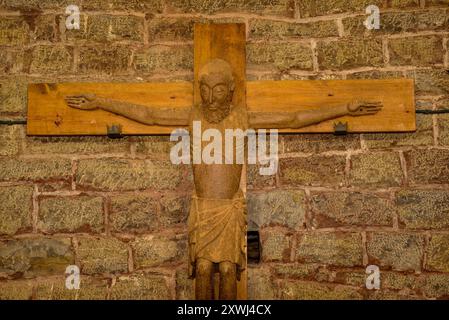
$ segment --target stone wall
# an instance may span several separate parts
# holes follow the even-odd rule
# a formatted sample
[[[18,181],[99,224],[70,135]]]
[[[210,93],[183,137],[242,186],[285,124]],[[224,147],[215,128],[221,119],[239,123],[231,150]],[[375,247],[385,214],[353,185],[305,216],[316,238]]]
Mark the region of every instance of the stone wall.
[[[446,0],[227,0],[0,0],[0,118],[18,120],[26,117],[26,84],[34,82],[128,82],[193,80],[193,22],[244,22],[247,26],[247,80],[277,79],[373,79],[410,76],[416,80],[416,109],[431,110],[449,107],[449,4]],[[367,134],[338,137],[331,135],[285,135],[280,138],[280,170],[276,176],[261,177],[254,166],[248,169],[248,203],[251,227],[260,229],[263,246],[262,261],[249,269],[249,297],[295,299],[324,298],[370,299],[419,298],[449,298],[449,115],[418,115],[416,134]],[[192,297],[191,284],[186,278],[186,222],[193,176],[188,166],[173,166],[169,160],[170,143],[167,137],[128,137],[119,141],[100,137],[26,137],[24,125],[2,126],[0,130],[0,299],[97,299],[156,298],[179,299]],[[372,3],[381,7],[381,29],[369,31],[364,27],[365,7]],[[80,30],[65,30],[65,7],[71,4],[79,5],[82,16]],[[65,290],[65,268],[73,263],[81,268],[81,290]],[[365,268],[371,264],[379,265],[381,272],[381,290],[367,290]]]

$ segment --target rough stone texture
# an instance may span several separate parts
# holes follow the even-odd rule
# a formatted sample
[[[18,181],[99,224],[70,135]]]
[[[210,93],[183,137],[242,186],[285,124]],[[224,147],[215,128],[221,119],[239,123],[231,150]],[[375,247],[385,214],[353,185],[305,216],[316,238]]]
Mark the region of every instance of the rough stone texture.
[[[334,70],[351,69],[370,66],[379,67],[383,65],[383,58],[382,43],[380,39],[362,40],[347,39],[349,40],[331,41],[326,42],[320,41],[317,46],[318,58],[318,63],[320,70]]]
[[[414,150],[404,153],[407,164],[408,173],[409,179],[411,183],[445,184],[449,183],[449,150],[444,150],[432,149],[430,150]]]
[[[171,195],[165,195],[160,199],[161,210],[159,219],[162,227],[169,227],[176,226],[180,225],[185,226],[189,212],[190,206],[191,195],[182,196],[184,195],[177,196]]]
[[[407,291],[412,292],[422,286],[422,278],[420,278],[414,274],[408,274],[393,272],[385,271],[381,271],[381,289],[387,288],[387,289]]]
[[[305,233],[299,237],[296,252],[296,258],[299,262],[312,263],[320,263],[338,266],[347,266],[345,267],[360,266],[362,263],[362,239],[360,234],[356,233],[344,233],[316,232],[314,233]]]
[[[26,84],[18,79],[12,79],[8,81],[0,81],[0,112],[3,113],[7,112],[10,113],[23,113],[26,109],[27,101],[26,96],[27,88]]]
[[[446,106],[449,101],[449,97],[442,96],[442,97],[437,98],[435,102],[435,100],[433,100],[434,104],[434,107],[437,109],[445,109]],[[448,115],[443,114],[439,117],[443,116],[443,117]],[[425,101],[428,99],[422,99]],[[449,73],[448,74],[449,76]],[[437,117],[438,119],[438,116]]]
[[[60,273],[64,273],[67,266],[74,264],[74,254],[71,245],[70,239],[64,238],[43,238],[32,238],[28,239],[4,241],[0,243],[0,273],[5,273],[8,275],[23,275],[26,277],[40,275],[48,275]]]
[[[0,156],[12,156],[18,154],[21,149],[21,144],[22,130],[21,126],[14,125],[16,126],[4,126],[0,127]]]
[[[168,8],[168,12],[181,13],[202,13],[209,14],[231,12],[244,12],[270,15],[292,17],[294,16],[294,1],[290,0],[259,0],[237,1],[232,0],[214,1],[192,0],[167,0]]]
[[[14,281],[0,281],[0,300],[29,300],[32,298],[33,290],[33,284],[31,281],[23,280],[16,280]]]
[[[318,153],[330,151],[338,151],[355,150],[360,149],[360,137],[354,134],[343,136],[337,139],[333,136],[328,134],[304,134],[300,135],[284,135],[280,137],[284,145],[284,153],[293,153],[297,152],[304,153]]]
[[[247,205],[249,226],[257,229],[268,226],[274,226],[278,225],[287,227],[295,230],[301,228],[305,222],[305,215],[306,211],[305,206],[305,195],[303,191],[289,190],[274,190],[270,192],[258,193],[247,193]]]
[[[188,274],[187,269],[184,265],[183,268],[179,270],[176,271],[176,299],[179,300],[194,300],[194,295],[195,297],[193,282],[188,278]]]
[[[404,75],[402,71],[382,71],[374,70],[372,71],[367,71],[355,72],[347,75],[347,79],[389,79],[393,78],[395,79],[400,78],[404,78]]]
[[[417,95],[449,95],[449,77],[447,72],[443,69],[431,69],[429,70],[419,70],[409,71],[406,73],[407,77],[415,78],[415,86]]]
[[[177,41],[193,41],[194,25],[196,23],[200,23],[208,20],[200,18],[170,17],[156,17],[148,21],[149,41],[152,42]]]
[[[407,12],[381,12],[381,18],[380,29],[372,30],[367,29],[363,24],[367,17],[366,15],[354,17],[344,18],[343,21],[344,30],[347,35],[355,36],[370,35],[397,33],[446,30],[449,26],[449,10],[435,9],[430,10]]]
[[[378,187],[383,186],[387,187],[392,186],[397,186],[401,184],[403,180],[403,175],[399,155],[396,153],[370,153],[368,154],[353,155],[351,158],[351,167],[349,176],[350,184],[356,186]]]
[[[182,179],[182,169],[168,162],[132,160],[108,159],[93,159],[91,160],[81,160],[78,165],[78,169],[76,175],[76,183],[80,186],[82,186],[113,191],[122,190],[135,190],[153,188],[157,190],[164,189],[172,189],[179,185]]]
[[[26,22],[22,17],[7,17],[9,18],[2,17],[0,24],[0,45],[21,45],[29,43],[29,26]]]
[[[45,233],[70,232],[89,232],[98,233],[104,231],[103,200],[101,197],[80,196],[78,197],[46,197],[40,200],[38,219],[39,220],[37,225],[38,229]]]
[[[416,114],[416,124],[417,128],[416,132],[410,133],[389,133],[363,134],[362,138],[364,142],[369,149],[378,149],[408,146],[428,146],[434,144],[433,133],[433,124],[432,117],[426,115]]]
[[[131,54],[129,47],[114,45],[113,46],[101,47],[80,47],[78,70],[83,73],[117,74],[127,73]]]
[[[160,200],[148,195],[123,194],[123,195],[112,196],[111,199],[109,218],[113,232],[143,233],[161,228],[166,228],[180,225],[185,227],[190,206],[190,195],[182,196],[165,195]]]
[[[276,175],[262,175],[260,174],[260,170],[262,167],[266,167],[266,165],[247,165],[247,189],[250,190],[268,187],[272,188],[276,186]]]
[[[178,46],[156,45],[146,49],[138,50],[135,54],[133,65],[133,67],[136,71],[146,73],[161,71],[165,72],[185,70],[189,71],[193,69],[193,48],[190,46]]]
[[[31,23],[29,22],[30,26],[34,24],[34,30],[32,30],[32,38],[38,41],[44,41],[55,42],[57,37],[56,26],[56,16],[52,14],[36,16],[32,14],[24,17],[33,22]]]
[[[177,142],[171,142],[169,136],[137,136],[132,138],[133,143],[134,141],[135,146],[135,150],[139,155],[164,156],[168,156],[165,158],[169,159],[170,150]]]
[[[432,235],[431,239],[427,247],[427,260],[425,268],[426,270],[435,271],[445,272],[449,272],[449,235],[445,234],[436,234]]]
[[[276,286],[270,275],[270,271],[265,268],[249,267],[248,270],[248,299],[253,300],[271,300],[276,299]]]
[[[368,5],[376,5],[381,8],[383,7],[384,1],[380,0],[351,0],[349,1],[345,0],[323,1],[308,0],[298,1],[300,16],[304,18],[306,17],[310,17],[326,15],[342,13],[347,12],[358,12],[362,13]]]
[[[135,265],[136,268],[154,267],[169,262],[178,260],[185,255],[184,254],[187,248],[185,242],[170,238],[150,235],[152,236],[141,237],[135,240],[131,245],[133,249],[133,253]]]
[[[25,49],[11,49],[4,47],[0,53],[0,59],[1,57],[0,66],[0,71],[5,75],[22,72],[24,68],[25,62]]]
[[[68,179],[71,174],[71,164],[70,160],[62,159],[45,159],[45,161],[38,159],[14,159],[7,158],[3,159],[0,159],[0,180],[5,181],[16,181],[20,180],[31,181],[35,181],[53,179]]]
[[[39,192],[48,192],[63,191],[67,191],[72,190],[72,185],[71,181],[68,179],[66,180],[53,180],[38,182],[37,187]]]
[[[249,37],[255,39],[266,39],[264,40],[275,39],[282,40],[294,38],[309,38],[334,37],[338,36],[337,24],[333,21],[320,21],[312,23],[290,23],[279,21],[275,21],[255,19],[251,19],[249,23]]]
[[[419,0],[392,0],[390,1],[389,2],[389,7],[394,8],[402,8],[413,7],[417,7],[420,5]]]
[[[196,23],[243,23],[245,22],[244,18],[234,17],[227,18],[225,17],[216,18],[194,17],[166,17],[161,16],[153,18],[148,21],[148,34],[150,43],[154,43],[172,41],[193,41],[194,25]]]
[[[0,187],[0,234],[12,235],[18,232],[31,229],[32,226],[31,219],[33,187],[29,186],[11,186],[7,187]]]
[[[350,285],[352,286],[366,289],[366,282],[367,276],[366,269],[361,270],[355,269],[348,269],[348,271],[344,270],[343,271],[337,270],[336,271],[319,269],[323,275],[321,278],[322,281],[327,281],[346,285]],[[382,277],[381,280],[382,281]]]
[[[274,267],[274,274],[280,278],[298,279],[305,280],[317,280],[322,275],[321,268],[316,264],[296,264],[298,263],[291,264],[287,264],[279,264]]]
[[[360,300],[364,299],[359,289],[352,287],[339,285],[335,286],[310,282],[294,281],[281,282],[280,299],[291,300]]]
[[[68,40],[80,40],[104,42],[107,41],[132,41],[143,42],[144,18],[132,16],[100,15],[82,15],[80,21],[80,30],[67,30],[66,35]],[[63,29],[65,26],[65,17],[60,20]]]
[[[425,296],[429,298],[435,298],[448,300],[449,296],[449,276],[446,274],[430,274],[425,277],[425,283],[423,287],[423,291]]]
[[[128,271],[128,246],[124,243],[114,238],[98,237],[81,237],[78,241],[78,247],[77,252],[81,265],[81,273],[86,274],[118,273],[124,273]]]
[[[382,268],[391,268],[398,271],[410,271],[408,270],[420,271],[421,269],[424,250],[424,238],[422,235],[401,233],[369,233],[367,236],[367,251],[370,264],[374,264]]]
[[[313,215],[312,226],[319,228],[342,226],[348,225],[371,226],[392,226],[394,208],[387,196],[380,196],[375,194],[371,194],[354,192],[329,192],[317,193],[313,192],[311,196],[311,208]]]
[[[389,41],[389,47],[390,65],[405,65],[428,66],[438,64],[442,64],[444,55],[443,50],[443,42],[441,37],[433,36],[428,36],[424,37],[415,37],[391,39]]]
[[[161,13],[163,8],[163,0],[90,0],[83,2],[83,9],[88,10],[123,10],[138,11],[136,12],[142,11],[146,13]]]
[[[426,6],[442,6],[447,5],[449,4],[448,0],[427,0],[426,2]]]
[[[438,129],[439,133],[438,138],[438,142],[440,145],[449,146],[449,115],[447,114],[443,114],[438,116]]]
[[[108,283],[108,281],[103,279],[97,279],[84,276],[80,276],[80,290],[75,289],[71,290],[66,288],[66,277],[54,277],[42,279],[37,281],[35,292],[35,299],[38,300],[102,300],[106,299]]]
[[[41,73],[45,74],[52,73],[68,73],[72,70],[73,66],[73,50],[71,47],[67,47],[60,45],[56,46],[38,46],[32,49],[28,57],[27,56],[29,67],[29,73]]]
[[[449,226],[449,192],[445,190],[404,190],[397,193],[396,204],[398,208],[399,220],[400,224],[404,225],[407,229],[447,229]]]
[[[414,295],[412,296],[404,294],[401,292],[386,290],[379,291],[375,290],[377,291],[370,291],[368,294],[368,299],[371,300],[419,300],[422,299],[418,296]]]
[[[305,70],[312,70],[313,66],[312,59],[312,53],[311,48],[307,45],[299,43],[249,43],[247,46],[247,61],[249,70],[263,67],[274,70],[281,71],[286,71],[290,69]]]
[[[111,139],[104,137],[38,137],[26,136],[25,143],[24,153],[29,154],[80,154],[119,153],[129,153],[129,138],[117,139]]]
[[[148,300],[171,299],[170,291],[163,276],[155,274],[137,274],[133,275],[119,277],[111,290],[110,299],[115,300]]]
[[[310,157],[286,159],[280,159],[280,177],[282,184],[291,185],[319,185],[328,186],[326,185],[338,186],[344,184],[344,172],[346,161],[345,156],[312,156]]]
[[[279,233],[279,231],[266,231],[261,234],[262,242],[262,261],[290,261],[291,243],[291,239],[290,235],[286,234]]]
[[[109,219],[111,223],[112,230],[115,232],[139,232],[152,231],[158,228],[160,225],[157,213],[158,211],[157,199],[146,195],[123,194],[123,195],[112,196],[110,207]]]
[[[71,4],[80,6],[82,0],[44,0],[46,1],[38,0],[5,0],[1,2],[0,7],[3,8],[13,10],[20,10],[24,12],[31,12],[35,10],[54,9],[59,9],[62,7],[64,8]]]
[[[415,102],[416,110],[433,110],[434,106],[434,102],[431,98],[425,97],[421,97],[423,98],[417,98],[417,100]]]

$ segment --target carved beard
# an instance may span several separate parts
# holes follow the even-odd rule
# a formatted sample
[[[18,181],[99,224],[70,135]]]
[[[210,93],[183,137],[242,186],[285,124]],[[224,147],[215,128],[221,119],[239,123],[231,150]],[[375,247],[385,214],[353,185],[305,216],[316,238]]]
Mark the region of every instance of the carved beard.
[[[217,124],[223,120],[230,114],[231,108],[230,104],[229,104],[225,106],[221,106],[215,110],[211,110],[208,106],[203,105],[202,107],[202,111],[204,116],[209,123]]]

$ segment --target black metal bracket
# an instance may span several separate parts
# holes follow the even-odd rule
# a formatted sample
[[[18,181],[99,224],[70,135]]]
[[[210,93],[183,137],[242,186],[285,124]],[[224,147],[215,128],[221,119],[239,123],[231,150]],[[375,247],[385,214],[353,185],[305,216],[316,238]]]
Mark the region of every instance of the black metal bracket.
[[[429,110],[416,110],[416,113],[421,114],[444,114],[449,113],[449,108],[445,109]]]
[[[112,139],[118,139],[123,138],[122,130],[122,126],[117,124],[112,124],[111,126],[107,125],[107,136]]]
[[[247,231],[247,257],[248,263],[256,264],[260,262],[261,254],[261,248],[259,231]]]
[[[10,120],[5,120],[1,119],[0,121],[0,125],[8,125],[8,126],[12,125],[27,124],[27,120],[26,119]]]
[[[347,122],[343,123],[341,122],[337,122],[339,123],[334,123],[334,135],[346,135],[348,133],[347,128],[348,130],[348,126]]]

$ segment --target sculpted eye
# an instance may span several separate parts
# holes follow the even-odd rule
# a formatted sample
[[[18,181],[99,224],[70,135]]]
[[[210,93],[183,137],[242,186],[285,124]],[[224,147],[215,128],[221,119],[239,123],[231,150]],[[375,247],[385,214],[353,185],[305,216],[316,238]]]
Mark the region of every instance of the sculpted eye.
[[[214,89],[214,91],[218,93],[222,93],[226,91],[226,90],[225,86],[219,85],[220,86],[216,86]]]

